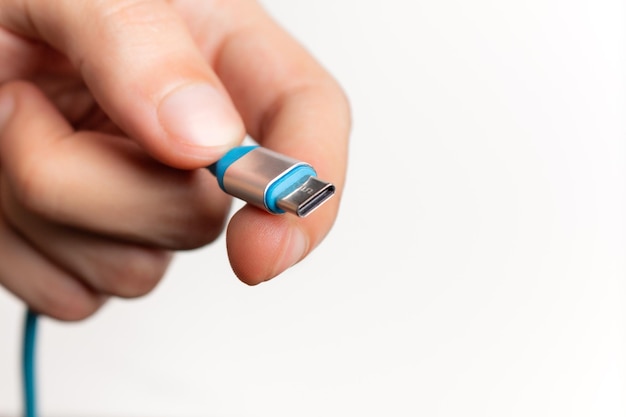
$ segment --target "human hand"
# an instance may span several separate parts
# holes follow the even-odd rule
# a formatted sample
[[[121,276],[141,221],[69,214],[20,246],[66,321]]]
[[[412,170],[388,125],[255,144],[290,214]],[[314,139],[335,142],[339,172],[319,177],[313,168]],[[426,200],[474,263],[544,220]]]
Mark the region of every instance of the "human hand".
[[[199,247],[215,239],[221,232],[230,202],[204,167],[212,163],[229,148],[238,144],[246,132],[264,146],[311,163],[323,178],[335,183],[339,195],[344,181],[349,125],[349,107],[338,85],[312,57],[272,21],[256,2],[249,0],[200,1],[186,0],[108,0],[96,1],[0,0],[0,134],[0,283],[39,312],[63,320],[81,320],[96,311],[109,296],[134,297],[148,293],[158,282],[166,269],[172,251]],[[235,214],[228,225],[227,245],[232,268],[241,280],[252,285],[274,277],[304,257],[325,237],[336,216],[340,199],[336,196],[307,219],[271,215],[248,205]]]

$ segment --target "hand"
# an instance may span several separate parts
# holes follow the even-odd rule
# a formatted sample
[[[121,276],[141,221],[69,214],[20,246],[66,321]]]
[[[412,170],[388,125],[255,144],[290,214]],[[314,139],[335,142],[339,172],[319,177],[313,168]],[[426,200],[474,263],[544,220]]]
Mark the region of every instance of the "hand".
[[[338,85],[309,54],[273,22],[257,3],[250,0],[177,1],[149,0],[54,1],[44,0],[0,0],[0,181],[0,283],[39,312],[61,320],[78,320],[93,314],[109,296],[134,297],[146,294],[159,282],[170,260],[170,251],[195,248],[214,240],[221,233],[230,202],[204,167],[218,159],[227,149],[239,143],[246,132],[264,146],[311,163],[323,178],[335,183],[340,194],[344,180],[350,119],[347,102]],[[227,243],[232,269],[242,281],[252,285],[272,278],[306,256],[326,236],[337,214],[339,195],[304,220],[289,216],[274,216],[247,205],[232,217],[227,232]]]

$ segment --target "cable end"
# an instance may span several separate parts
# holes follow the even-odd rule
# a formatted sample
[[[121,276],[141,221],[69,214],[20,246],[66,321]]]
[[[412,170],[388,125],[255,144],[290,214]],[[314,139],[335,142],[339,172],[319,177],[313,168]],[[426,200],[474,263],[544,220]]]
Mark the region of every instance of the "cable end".
[[[280,214],[288,212],[301,217],[307,216],[335,194],[335,186],[319,179],[313,167],[307,163],[296,160],[268,149],[256,146],[248,146],[233,149],[215,164],[207,168],[216,176],[221,188],[227,193],[243,200],[272,214]]]

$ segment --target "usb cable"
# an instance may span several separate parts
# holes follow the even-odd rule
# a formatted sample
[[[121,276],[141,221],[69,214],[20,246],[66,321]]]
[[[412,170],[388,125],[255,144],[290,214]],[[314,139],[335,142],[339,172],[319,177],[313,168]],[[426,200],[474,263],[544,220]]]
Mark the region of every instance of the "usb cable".
[[[335,191],[334,185],[319,179],[314,169],[311,165],[258,146],[243,146],[232,149],[228,152],[217,162],[207,168],[216,176],[220,187],[227,193],[271,213],[280,214],[287,212],[303,217],[307,216],[331,197]]]
[[[220,187],[227,193],[274,214],[291,213],[304,218],[334,195],[335,189],[334,185],[319,179],[314,169],[311,165],[258,146],[243,146],[232,149],[213,165],[207,167],[216,177]],[[35,357],[38,314],[28,309],[24,322],[22,361],[22,380],[25,417],[37,417],[36,376]]]
[[[24,417],[37,417],[36,377],[35,361],[36,355],[36,342],[38,315],[29,308],[25,314],[24,323],[22,350],[22,378]]]

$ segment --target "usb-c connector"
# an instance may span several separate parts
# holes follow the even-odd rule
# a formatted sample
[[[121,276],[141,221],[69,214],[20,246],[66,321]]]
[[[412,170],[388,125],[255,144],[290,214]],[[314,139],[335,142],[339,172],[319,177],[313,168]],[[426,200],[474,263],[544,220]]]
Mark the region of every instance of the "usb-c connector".
[[[208,168],[217,178],[219,185],[225,192],[274,214],[288,212],[304,218],[331,197],[335,191],[334,185],[318,179],[315,171],[311,165],[258,146],[247,146],[232,149],[217,162]]]

